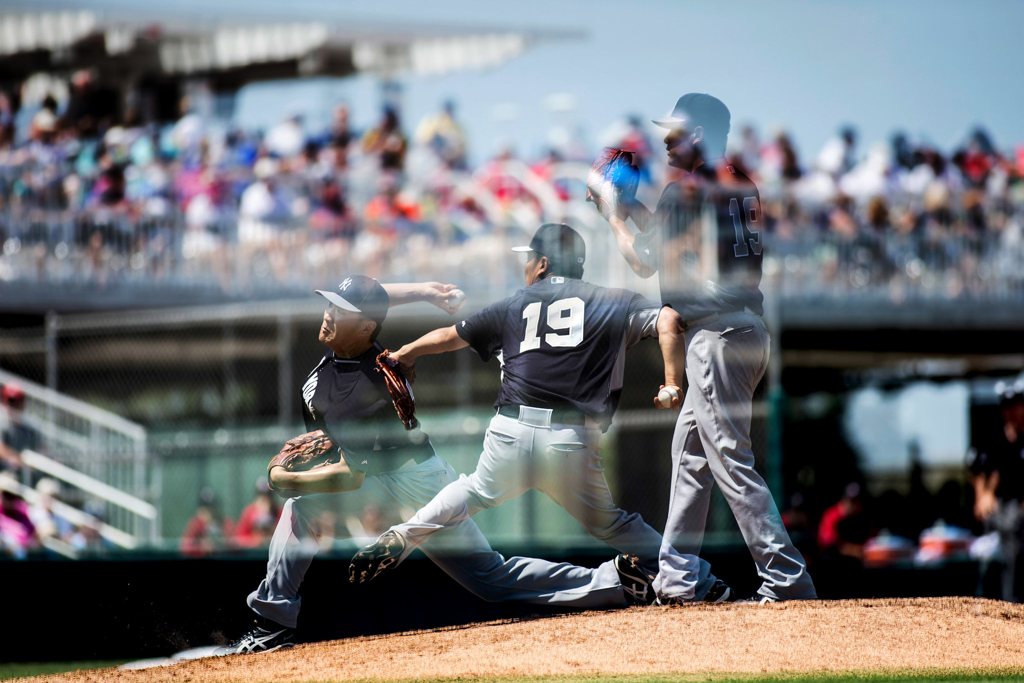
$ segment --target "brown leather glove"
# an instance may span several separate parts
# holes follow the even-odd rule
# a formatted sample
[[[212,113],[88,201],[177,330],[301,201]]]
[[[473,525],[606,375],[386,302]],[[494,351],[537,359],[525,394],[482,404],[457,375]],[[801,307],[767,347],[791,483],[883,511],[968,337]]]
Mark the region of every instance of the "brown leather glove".
[[[386,387],[391,398],[395,409],[398,416],[407,430],[412,430],[418,426],[418,421],[415,416],[415,400],[411,386],[404,374],[399,363],[389,357],[389,351],[385,350],[376,358],[376,371],[383,375]]]
[[[268,480],[272,489],[276,489],[272,470],[276,467],[282,467],[289,472],[306,471],[319,467],[340,462],[341,455],[339,450],[323,430],[318,429],[297,436],[287,441],[279,452],[268,463]]]

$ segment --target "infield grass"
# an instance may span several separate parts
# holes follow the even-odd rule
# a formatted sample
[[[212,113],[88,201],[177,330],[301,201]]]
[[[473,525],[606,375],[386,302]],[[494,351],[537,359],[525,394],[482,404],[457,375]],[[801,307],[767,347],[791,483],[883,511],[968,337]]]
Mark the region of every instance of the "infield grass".
[[[0,681],[14,678],[34,676],[68,672],[79,670],[106,668],[118,666],[129,660],[117,660],[115,661],[52,662],[40,663],[27,662],[23,663],[0,663]]]
[[[993,669],[991,670],[961,671],[937,670],[851,673],[823,673],[819,675],[802,673],[786,674],[678,674],[623,676],[593,676],[515,677],[466,677],[427,679],[415,679],[420,683],[451,683],[455,681],[478,683],[737,683],[968,683],[1004,683],[1012,681],[1024,681],[1024,669]],[[366,679],[357,683],[375,683],[375,679]],[[328,680],[306,682],[309,683],[333,683]],[[393,683],[414,683],[410,680]]]

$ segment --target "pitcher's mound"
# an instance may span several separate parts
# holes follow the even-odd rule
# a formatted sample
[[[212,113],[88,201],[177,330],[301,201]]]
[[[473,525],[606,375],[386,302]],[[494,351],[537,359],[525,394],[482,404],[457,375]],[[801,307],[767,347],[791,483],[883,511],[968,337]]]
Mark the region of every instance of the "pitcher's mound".
[[[141,671],[100,671],[61,675],[61,681],[227,681],[253,683],[260,681],[327,681],[590,675],[814,673],[1001,670],[1024,672],[1024,606],[973,598],[937,598],[798,602],[769,605],[731,605],[635,608],[617,611],[579,613],[550,618],[476,624],[461,628],[424,631],[311,644],[271,653],[206,659]]]

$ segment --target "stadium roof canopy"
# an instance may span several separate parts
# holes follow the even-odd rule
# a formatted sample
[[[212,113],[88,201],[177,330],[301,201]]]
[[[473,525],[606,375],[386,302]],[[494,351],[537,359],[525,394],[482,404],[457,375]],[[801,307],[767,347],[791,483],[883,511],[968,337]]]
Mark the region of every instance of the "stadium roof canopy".
[[[209,0],[201,5],[185,2],[161,5],[102,0],[92,2],[47,0],[8,0],[0,9],[0,81],[24,80],[35,73],[62,73],[84,68],[95,68],[102,79],[172,78],[206,78],[215,90],[234,90],[251,81],[312,76],[344,76],[365,72],[387,77],[401,73],[438,74],[456,70],[498,67],[538,42],[578,38],[579,32],[487,26],[382,23],[352,18],[326,3],[314,7],[302,0],[272,4],[256,0],[240,5],[224,0]]]

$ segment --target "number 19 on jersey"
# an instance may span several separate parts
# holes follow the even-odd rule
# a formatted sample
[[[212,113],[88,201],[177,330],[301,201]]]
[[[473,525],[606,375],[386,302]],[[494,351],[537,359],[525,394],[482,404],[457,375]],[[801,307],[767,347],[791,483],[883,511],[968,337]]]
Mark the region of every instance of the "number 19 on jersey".
[[[524,338],[520,345],[520,353],[540,348],[542,341],[553,347],[576,347],[583,341],[585,304],[578,296],[554,301],[547,306],[546,317],[546,329],[552,330],[541,336],[540,325],[544,303],[534,302],[526,306],[523,310],[522,316],[526,321]]]

